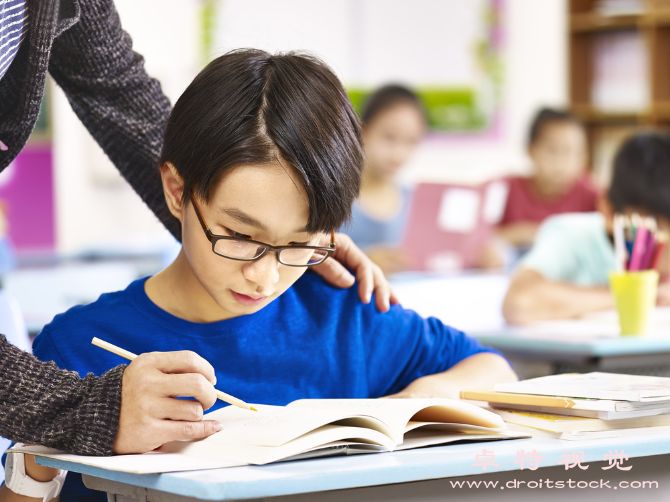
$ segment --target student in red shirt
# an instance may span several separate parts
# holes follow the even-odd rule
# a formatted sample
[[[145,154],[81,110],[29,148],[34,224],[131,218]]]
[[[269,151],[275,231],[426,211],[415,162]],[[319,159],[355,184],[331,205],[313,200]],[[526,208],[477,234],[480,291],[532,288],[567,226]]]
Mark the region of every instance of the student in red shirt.
[[[572,212],[592,212],[596,210],[596,201],[598,193],[586,174],[587,156],[587,141],[583,126],[576,118],[567,112],[544,108],[539,111],[530,128],[528,152],[534,166],[534,173],[529,177],[513,177],[509,179],[509,192],[507,204],[499,229],[499,235],[515,247],[529,247],[533,242],[540,223],[548,217],[556,214]]]

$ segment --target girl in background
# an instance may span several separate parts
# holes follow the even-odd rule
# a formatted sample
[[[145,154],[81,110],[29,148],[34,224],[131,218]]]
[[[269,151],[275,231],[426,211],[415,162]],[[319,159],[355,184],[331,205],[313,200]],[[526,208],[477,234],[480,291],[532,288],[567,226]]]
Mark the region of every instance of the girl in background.
[[[499,228],[499,235],[516,248],[527,248],[531,246],[540,223],[548,217],[556,214],[574,212],[592,212],[596,210],[597,191],[590,181],[586,173],[587,159],[587,140],[583,126],[578,119],[567,112],[544,108],[537,113],[531,125],[528,144],[528,153],[533,163],[534,171],[530,177],[513,177],[508,180],[510,188],[505,212]]]
[[[351,224],[343,229],[353,240],[387,275],[408,269],[408,259],[399,246],[409,209],[410,190],[398,183],[396,174],[409,159],[426,133],[426,120],[424,111],[418,97],[410,90],[399,85],[388,85],[379,89],[368,98],[362,113],[365,166],[360,195],[353,207]]]

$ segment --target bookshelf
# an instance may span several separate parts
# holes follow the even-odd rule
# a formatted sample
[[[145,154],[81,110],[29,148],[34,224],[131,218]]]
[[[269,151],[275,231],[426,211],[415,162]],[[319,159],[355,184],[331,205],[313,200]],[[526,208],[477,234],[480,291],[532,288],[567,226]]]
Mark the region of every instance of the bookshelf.
[[[594,174],[603,183],[607,183],[613,155],[622,140],[637,129],[670,128],[670,0],[568,0],[569,86],[570,109],[587,125]]]

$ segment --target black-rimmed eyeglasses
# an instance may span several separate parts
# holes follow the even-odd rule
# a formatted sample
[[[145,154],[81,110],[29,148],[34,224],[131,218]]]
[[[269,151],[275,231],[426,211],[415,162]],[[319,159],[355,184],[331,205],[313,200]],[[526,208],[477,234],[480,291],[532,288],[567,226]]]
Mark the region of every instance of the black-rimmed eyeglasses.
[[[212,249],[215,254],[229,259],[241,261],[253,261],[259,259],[269,251],[275,252],[280,263],[287,266],[298,267],[306,267],[318,265],[327,259],[336,250],[334,229],[331,233],[331,241],[328,247],[310,246],[281,246],[277,247],[257,241],[213,234],[203,217],[192,193],[191,198],[196,214],[205,233],[212,245]]]

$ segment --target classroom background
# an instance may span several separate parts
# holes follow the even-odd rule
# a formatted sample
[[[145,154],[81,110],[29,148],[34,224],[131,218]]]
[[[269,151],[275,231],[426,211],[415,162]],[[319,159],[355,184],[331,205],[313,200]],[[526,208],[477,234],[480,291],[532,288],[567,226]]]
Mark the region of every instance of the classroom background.
[[[295,0],[115,0],[124,28],[132,37],[135,50],[144,56],[148,73],[157,79],[173,103],[197,72],[213,58],[234,48],[253,47],[271,51],[306,50],[323,58],[341,78],[359,112],[374,89],[392,82],[406,86],[419,94],[427,121],[427,133],[397,176],[401,184],[411,186],[427,183],[480,188],[497,179],[531,173],[527,136],[530,122],[541,108],[571,111],[584,124],[589,152],[588,175],[596,187],[607,186],[614,154],[624,137],[640,128],[662,126],[668,115],[670,99],[668,16],[655,15],[663,1],[499,0],[326,0],[319,2]],[[93,301],[103,292],[123,289],[134,279],[160,271],[179,252],[179,246],[130,188],[77,119],[60,89],[50,81],[40,120],[27,148],[0,177],[0,207],[7,220],[6,258],[2,279],[4,302],[11,311],[15,331],[37,334],[54,316],[72,306]],[[437,315],[447,323],[476,334],[500,333],[507,329],[500,309],[515,261],[510,259],[485,272],[446,266],[450,270],[408,271],[390,277],[403,303],[425,315]],[[458,199],[439,216],[454,227],[478,226],[478,220],[464,216],[471,199]]]

